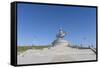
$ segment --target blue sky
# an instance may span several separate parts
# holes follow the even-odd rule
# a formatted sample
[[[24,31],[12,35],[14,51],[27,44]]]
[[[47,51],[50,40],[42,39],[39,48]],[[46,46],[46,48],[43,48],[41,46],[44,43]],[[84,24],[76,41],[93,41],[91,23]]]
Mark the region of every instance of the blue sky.
[[[69,6],[61,6],[43,5],[31,4],[27,4],[19,3],[17,7],[18,21],[17,33],[18,39],[17,41],[18,45],[33,45],[31,44],[40,45],[44,45],[51,44],[56,38],[56,34],[57,34],[60,27],[62,27],[64,31],[68,32],[68,33],[64,39],[65,39],[71,43],[72,44],[77,45],[84,44],[84,46],[92,44],[95,45],[96,43],[96,8],[81,7]]]

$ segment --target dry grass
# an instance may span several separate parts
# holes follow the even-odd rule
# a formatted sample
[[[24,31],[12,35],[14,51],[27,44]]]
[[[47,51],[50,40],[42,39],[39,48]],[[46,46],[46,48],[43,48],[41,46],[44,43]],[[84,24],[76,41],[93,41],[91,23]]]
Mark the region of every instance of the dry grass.
[[[23,52],[29,49],[39,49],[48,48],[52,47],[49,45],[47,46],[17,46],[17,52]]]

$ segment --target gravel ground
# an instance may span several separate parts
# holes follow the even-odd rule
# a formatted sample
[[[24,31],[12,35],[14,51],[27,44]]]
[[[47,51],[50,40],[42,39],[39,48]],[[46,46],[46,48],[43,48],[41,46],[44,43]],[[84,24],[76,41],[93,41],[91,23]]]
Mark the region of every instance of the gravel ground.
[[[42,49],[44,50],[38,50],[30,49],[20,54],[18,54],[17,58],[18,56],[17,61],[19,62],[16,62],[20,65],[21,64],[31,64],[46,63],[59,62],[63,62],[78,61],[92,60],[96,60],[96,54],[90,49],[80,49],[68,47],[63,46],[65,47],[59,46],[55,46],[57,47],[53,47],[49,49],[47,48]]]

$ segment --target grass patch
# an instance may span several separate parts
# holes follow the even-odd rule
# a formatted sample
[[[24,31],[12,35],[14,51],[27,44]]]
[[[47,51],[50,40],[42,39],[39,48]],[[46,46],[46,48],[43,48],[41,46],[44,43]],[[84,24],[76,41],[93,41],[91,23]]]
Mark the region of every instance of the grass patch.
[[[48,48],[52,47],[49,45],[47,46],[17,46],[17,52],[21,52],[21,53],[29,49],[39,49]]]

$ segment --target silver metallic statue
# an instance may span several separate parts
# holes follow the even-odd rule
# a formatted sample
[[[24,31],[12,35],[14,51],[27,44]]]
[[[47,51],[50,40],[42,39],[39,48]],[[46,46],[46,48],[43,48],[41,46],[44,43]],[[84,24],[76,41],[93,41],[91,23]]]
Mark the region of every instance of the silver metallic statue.
[[[63,31],[61,27],[59,30],[59,33],[55,36],[58,38],[63,38],[66,34],[67,33]]]
[[[68,45],[68,42],[62,38],[66,37],[65,36],[66,34],[67,33],[63,31],[62,28],[60,28],[58,34],[56,36],[57,38],[52,42],[53,46],[60,45]]]

